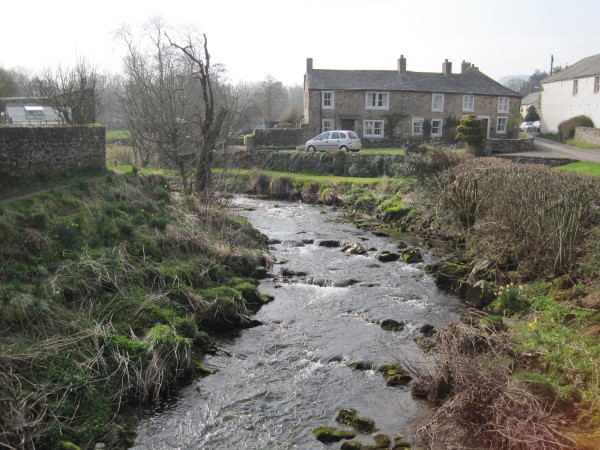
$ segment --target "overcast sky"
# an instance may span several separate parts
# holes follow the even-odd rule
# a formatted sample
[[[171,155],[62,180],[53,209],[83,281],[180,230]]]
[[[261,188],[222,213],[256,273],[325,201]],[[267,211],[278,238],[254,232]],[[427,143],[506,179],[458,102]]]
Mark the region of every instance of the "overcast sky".
[[[600,53],[600,0],[424,0],[127,0],[103,0],[96,2],[64,0],[3,1],[0,10],[2,41],[0,45],[0,66],[10,69],[20,67],[35,71],[60,64],[70,66],[81,55],[104,71],[119,71],[124,45],[114,38],[114,33],[124,22],[136,27],[151,17],[161,16],[169,25],[191,24],[207,35],[212,63],[224,63],[232,80],[259,81],[270,75],[286,84],[302,84],[307,58],[312,57],[316,69],[396,69],[397,60],[402,53],[407,59],[407,69],[411,71],[438,72],[447,57],[453,64],[453,70],[458,73],[462,60],[470,61],[495,80],[508,75],[530,75],[536,69],[549,70],[552,53],[556,65],[572,64],[587,56]]]

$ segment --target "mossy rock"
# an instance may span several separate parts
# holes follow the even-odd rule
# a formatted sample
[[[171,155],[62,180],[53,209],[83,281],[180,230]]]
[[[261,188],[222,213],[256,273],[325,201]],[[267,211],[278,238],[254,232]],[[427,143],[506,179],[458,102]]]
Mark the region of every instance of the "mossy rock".
[[[376,445],[369,448],[378,449],[388,449],[392,442],[389,436],[384,434],[375,434],[373,437]]]
[[[392,364],[388,364],[377,367],[377,372],[381,372],[385,381],[387,386],[404,386],[408,384],[412,379],[412,377],[401,364],[397,363]]]
[[[391,262],[396,261],[400,259],[400,255],[399,254],[386,251],[383,252],[376,256],[376,259],[380,261],[381,262]]]
[[[411,248],[404,250],[402,253],[402,260],[407,263],[410,264],[423,262],[423,258],[420,249],[416,248]]]
[[[362,450],[365,448],[363,444],[361,442],[357,441],[346,441],[348,442],[344,442],[340,447],[340,450]]]
[[[434,326],[430,324],[426,324],[422,326],[421,326],[419,330],[419,332],[425,336],[430,337],[434,336],[437,332]]]
[[[387,331],[400,331],[404,329],[405,325],[405,323],[401,321],[397,321],[393,319],[385,319],[380,322],[380,324],[381,328]]]
[[[338,442],[345,439],[353,439],[357,434],[346,430],[344,430],[333,427],[326,426],[317,428],[312,431],[317,440],[323,443],[329,443]]]
[[[402,241],[398,241],[397,244],[397,248],[400,249],[404,249],[408,248],[408,244],[406,242]]]
[[[349,367],[353,369],[354,370],[372,370],[374,365],[370,362],[366,361],[358,361],[350,364]]]
[[[355,255],[362,255],[367,253],[367,251],[363,245],[359,243],[354,243],[344,247],[343,250],[346,254]]]
[[[411,444],[407,441],[406,441],[404,437],[400,435],[396,435],[395,437],[394,435],[392,450],[397,450],[411,448]]]
[[[371,418],[359,417],[357,414],[357,410],[350,408],[346,408],[338,411],[338,414],[336,418],[336,421],[343,425],[350,426],[358,432],[365,434],[369,434],[377,431],[374,420],[370,419]]]
[[[428,273],[434,274],[435,278],[435,282],[438,287],[445,288],[452,288],[460,283],[460,280],[464,279],[469,273],[469,267],[466,265],[448,262],[443,262],[435,264],[425,265],[424,270]]]

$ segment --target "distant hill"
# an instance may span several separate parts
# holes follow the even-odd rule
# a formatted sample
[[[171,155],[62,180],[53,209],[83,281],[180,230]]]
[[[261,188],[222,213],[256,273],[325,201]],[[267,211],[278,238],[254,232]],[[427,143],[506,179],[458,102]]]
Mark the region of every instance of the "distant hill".
[[[528,81],[530,77],[529,75],[508,75],[510,76],[505,76],[498,79],[498,82],[502,84],[505,84],[512,79],[518,78],[521,79]]]

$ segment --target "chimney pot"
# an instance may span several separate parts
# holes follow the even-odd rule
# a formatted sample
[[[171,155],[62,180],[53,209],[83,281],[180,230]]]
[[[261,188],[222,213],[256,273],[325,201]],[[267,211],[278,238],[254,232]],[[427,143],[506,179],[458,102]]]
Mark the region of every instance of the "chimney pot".
[[[399,73],[406,73],[406,59],[403,54],[402,54],[398,60],[398,69]]]
[[[464,60],[463,59],[461,66],[461,72],[464,73],[470,68],[473,67],[473,64]]]
[[[447,60],[446,58],[442,66],[442,72],[444,75],[448,75],[452,73],[452,63]]]

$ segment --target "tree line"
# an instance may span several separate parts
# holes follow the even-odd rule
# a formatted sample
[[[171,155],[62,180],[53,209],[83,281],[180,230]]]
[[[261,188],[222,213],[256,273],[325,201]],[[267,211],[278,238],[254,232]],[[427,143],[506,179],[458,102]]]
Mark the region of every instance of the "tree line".
[[[71,124],[102,123],[109,129],[125,129],[130,132],[133,151],[138,164],[143,166],[155,163],[178,167],[186,192],[202,192],[210,185],[212,162],[215,148],[226,145],[233,137],[250,132],[255,127],[270,127],[279,121],[294,126],[302,122],[303,90],[301,85],[285,86],[269,74],[262,82],[233,82],[228,79],[226,68],[211,61],[208,36],[191,27],[172,27],[159,18],[155,18],[135,29],[126,24],[115,34],[115,39],[121,42],[126,50],[121,73],[103,74],[85,58],[80,58],[73,67],[56,66],[31,76],[23,70],[0,68],[0,97],[40,97],[55,110],[63,121]]]

